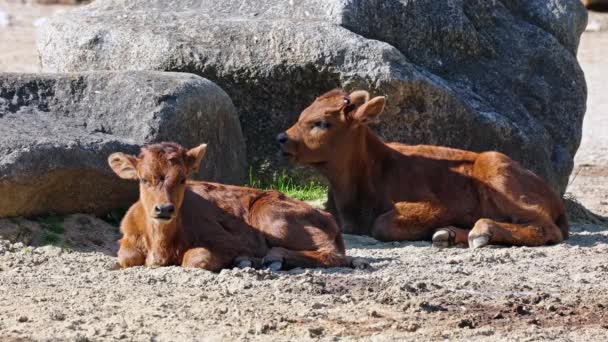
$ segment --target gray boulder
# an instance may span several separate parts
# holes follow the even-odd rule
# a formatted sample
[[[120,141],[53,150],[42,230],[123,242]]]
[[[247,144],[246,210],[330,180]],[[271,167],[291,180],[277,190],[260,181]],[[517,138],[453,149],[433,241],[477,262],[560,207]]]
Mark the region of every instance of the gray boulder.
[[[93,72],[64,74],[0,74],[0,217],[15,216],[28,216],[51,212],[61,213],[80,212],[105,213],[114,208],[127,207],[137,198],[137,182],[119,180],[108,167],[107,158],[112,152],[120,151],[136,154],[142,144],[161,141],[175,141],[191,148],[204,142],[210,145],[198,177],[232,183],[242,182],[246,173],[244,140],[233,104],[227,95],[215,84],[196,75],[180,73],[144,72]]]
[[[51,18],[39,31],[38,44],[43,69],[50,71],[117,70],[121,69],[185,71],[201,75],[219,84],[235,102],[246,139],[249,163],[273,171],[277,163],[273,136],[294,122],[300,111],[318,95],[334,87],[365,88],[376,94],[388,94],[388,107],[376,131],[386,139],[413,144],[437,144],[474,150],[500,150],[544,177],[556,190],[563,192],[573,165],[573,157],[579,144],[586,99],[586,81],[575,57],[579,38],[586,24],[586,12],[579,0],[469,0],[248,0],[131,0],[97,0],[93,4]]]

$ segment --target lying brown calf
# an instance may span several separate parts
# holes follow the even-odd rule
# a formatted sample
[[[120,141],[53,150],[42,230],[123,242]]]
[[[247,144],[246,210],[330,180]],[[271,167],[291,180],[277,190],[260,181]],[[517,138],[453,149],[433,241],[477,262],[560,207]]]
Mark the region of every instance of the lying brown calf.
[[[181,265],[185,267],[197,267],[215,271],[237,264],[241,266],[264,265],[276,270],[280,268],[350,266],[365,266],[365,261],[345,257],[344,244],[338,226],[329,214],[316,210],[303,202],[291,199],[276,191],[264,191],[248,188],[187,180],[188,174],[197,169],[205,152],[206,144],[189,150],[174,143],[161,143],[144,147],[138,157],[115,153],[109,157],[109,165],[121,178],[140,180],[140,198],[128,211],[121,223],[122,237],[118,254],[119,264],[123,267],[142,265],[152,266]]]
[[[367,127],[367,123],[377,118],[384,108],[385,97],[377,97],[370,100],[367,91],[356,91],[350,94],[340,90],[334,90],[321,96],[302,112],[297,123],[284,133],[278,134],[277,139],[284,155],[294,161],[315,167],[328,179],[330,186],[328,208],[336,217],[344,233],[367,234],[384,241],[403,240],[433,240],[435,246],[448,246],[459,244],[480,247],[491,244],[536,246],[561,242],[568,237],[569,227],[562,199],[537,176],[503,154],[496,152],[478,153],[436,146],[411,146],[395,143],[385,144]]]

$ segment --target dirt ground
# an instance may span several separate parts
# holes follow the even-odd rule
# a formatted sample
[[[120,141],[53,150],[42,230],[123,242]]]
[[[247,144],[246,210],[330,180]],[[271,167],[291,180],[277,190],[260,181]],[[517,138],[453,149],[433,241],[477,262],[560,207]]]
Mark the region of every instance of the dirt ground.
[[[105,221],[85,215],[71,215],[58,227],[56,222],[15,219],[0,219],[0,276],[0,340],[66,340],[87,341],[110,340],[158,341],[241,340],[324,340],[465,340],[469,341],[522,340],[608,341],[608,222],[591,216],[573,225],[571,238],[558,246],[535,248],[436,249],[425,242],[403,243],[380,243],[370,238],[346,236],[349,254],[370,259],[371,270],[332,269],[326,270],[297,270],[275,273],[250,270],[226,270],[218,274],[174,267],[153,269],[141,268],[117,270],[115,264],[117,228]],[[589,97],[583,138],[568,194],[599,215],[608,216],[608,100],[603,91],[608,72],[608,15],[593,15],[590,19],[590,30],[584,34],[578,56],[587,77]],[[0,71],[37,71],[33,29],[35,20],[63,7],[43,7],[0,1],[0,10],[13,16],[11,25],[0,29]],[[60,237],[55,243],[66,247],[41,246],[50,240],[49,236]]]

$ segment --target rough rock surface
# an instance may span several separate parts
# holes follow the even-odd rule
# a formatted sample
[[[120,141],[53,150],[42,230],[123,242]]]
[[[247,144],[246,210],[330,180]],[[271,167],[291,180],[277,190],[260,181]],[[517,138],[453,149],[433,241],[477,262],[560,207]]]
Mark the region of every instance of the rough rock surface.
[[[430,143],[477,150],[499,150],[522,162],[547,179],[554,188],[563,193],[580,138],[586,95],[585,79],[575,57],[579,38],[587,19],[585,9],[579,0],[503,0],[499,1],[397,0],[249,0],[131,1],[99,0],[91,5],[53,17],[39,30],[38,45],[43,70],[52,71],[74,71],[98,69],[149,69],[193,72],[213,80],[225,89],[235,102],[247,141],[249,161],[256,165],[274,165],[276,153],[273,137],[294,122],[299,112],[319,94],[334,87],[367,88],[375,93],[388,95],[388,108],[377,130],[384,138],[409,143]]]
[[[123,181],[113,174],[107,163],[108,154],[118,151],[137,153],[140,145],[161,141],[176,141],[186,146],[195,146],[204,142],[210,145],[199,176],[225,182],[241,182],[245,175],[244,142],[237,115],[230,99],[217,85],[196,75],[180,73],[144,72],[93,72],[65,74],[0,74],[0,195],[0,217],[23,215],[27,216],[50,212],[64,213],[77,212],[103,213],[113,208],[124,207],[132,203],[137,194],[136,182]]]

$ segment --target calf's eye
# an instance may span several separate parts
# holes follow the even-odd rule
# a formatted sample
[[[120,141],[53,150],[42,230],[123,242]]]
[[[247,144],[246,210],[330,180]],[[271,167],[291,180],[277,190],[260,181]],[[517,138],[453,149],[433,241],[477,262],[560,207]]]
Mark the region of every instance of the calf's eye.
[[[330,126],[330,124],[325,121],[318,121],[313,124],[314,129],[315,128],[317,128],[328,129]]]
[[[141,184],[146,186],[150,184],[149,183],[146,179],[142,178],[140,178],[140,182]]]

